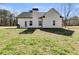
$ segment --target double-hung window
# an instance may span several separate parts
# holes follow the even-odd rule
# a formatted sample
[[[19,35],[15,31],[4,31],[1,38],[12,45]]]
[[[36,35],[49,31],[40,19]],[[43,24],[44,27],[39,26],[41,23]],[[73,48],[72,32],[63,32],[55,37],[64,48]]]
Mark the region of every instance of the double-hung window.
[[[32,21],[31,22],[30,20],[29,25],[32,26]]]
[[[55,20],[53,20],[53,26],[55,26]]]

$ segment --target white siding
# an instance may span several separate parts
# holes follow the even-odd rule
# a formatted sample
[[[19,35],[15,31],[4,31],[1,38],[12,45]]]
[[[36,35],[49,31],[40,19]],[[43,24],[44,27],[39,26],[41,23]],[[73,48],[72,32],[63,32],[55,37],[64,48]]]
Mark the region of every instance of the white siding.
[[[40,19],[38,18],[44,15],[42,14],[44,13],[40,13],[37,11],[33,11],[33,20],[32,18],[33,22],[33,27],[36,28],[40,28],[39,24],[38,23]]]
[[[34,20],[26,18],[18,18],[18,24],[19,24],[21,28],[28,28],[33,27],[29,25],[29,22]],[[27,27],[25,27],[25,21],[27,21]]]
[[[60,18],[60,15],[55,12],[56,11],[51,10],[47,12],[45,16],[45,18],[43,18],[43,28],[61,28],[62,26],[62,18]],[[40,28],[42,26],[39,26],[39,22],[38,24],[39,20],[42,20],[37,18],[43,15],[43,13],[40,13],[36,11],[33,11],[33,15],[32,13],[33,17],[34,18],[18,18],[18,23],[21,27],[22,28]],[[29,22],[32,21],[32,26],[29,26]],[[53,26],[53,20],[55,20],[55,26]],[[27,21],[27,27],[25,27],[25,21]]]
[[[45,18],[43,18],[43,28],[61,28],[62,26],[62,20],[58,14],[52,10],[50,10],[45,16]],[[55,26],[53,26],[53,20],[55,20]]]

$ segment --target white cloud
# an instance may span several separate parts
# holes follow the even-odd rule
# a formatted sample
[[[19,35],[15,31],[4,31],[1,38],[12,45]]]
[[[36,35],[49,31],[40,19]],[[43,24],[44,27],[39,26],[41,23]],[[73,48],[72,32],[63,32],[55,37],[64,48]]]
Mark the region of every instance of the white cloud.
[[[75,8],[79,8],[79,4],[74,6]]]
[[[0,4],[0,9],[5,9],[10,11],[13,12],[13,9],[7,6],[1,5]]]
[[[40,6],[33,6],[33,8],[40,8]]]
[[[12,13],[16,13],[14,14],[17,15],[20,13],[19,10],[15,10],[11,7],[7,6],[1,4],[0,7],[0,9],[4,9],[8,10]]]

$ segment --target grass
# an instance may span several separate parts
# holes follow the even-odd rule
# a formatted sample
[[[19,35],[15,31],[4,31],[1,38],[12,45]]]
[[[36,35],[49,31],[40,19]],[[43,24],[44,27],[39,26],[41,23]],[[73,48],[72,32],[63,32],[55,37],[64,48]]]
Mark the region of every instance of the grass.
[[[15,29],[17,28],[13,29],[14,28],[10,29],[2,28],[0,30],[0,54],[3,55],[64,55],[62,54],[67,55],[71,55],[76,54],[74,55],[79,55],[79,29],[78,25],[77,27],[72,27],[74,26],[70,27],[69,27],[61,29]]]

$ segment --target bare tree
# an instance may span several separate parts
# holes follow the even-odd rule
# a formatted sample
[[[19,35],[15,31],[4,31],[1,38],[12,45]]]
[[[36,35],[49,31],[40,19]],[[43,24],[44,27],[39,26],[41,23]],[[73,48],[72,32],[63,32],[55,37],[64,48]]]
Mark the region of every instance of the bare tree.
[[[72,6],[69,2],[68,4],[65,4],[64,7],[64,20],[65,18],[64,24],[66,28],[67,22],[66,24],[68,17],[69,19],[70,14],[72,10]]]

